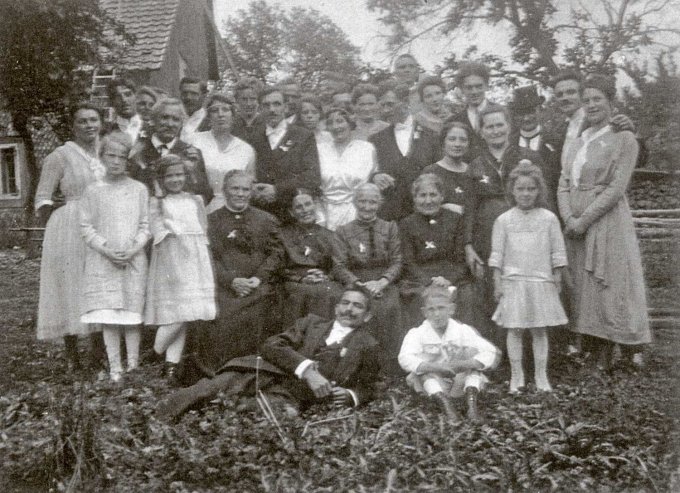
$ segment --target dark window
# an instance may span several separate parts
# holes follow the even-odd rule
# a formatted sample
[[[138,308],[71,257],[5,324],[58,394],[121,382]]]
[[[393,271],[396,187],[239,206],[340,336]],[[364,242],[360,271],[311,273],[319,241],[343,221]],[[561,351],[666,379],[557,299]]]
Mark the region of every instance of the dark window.
[[[16,152],[16,147],[4,147],[0,149],[0,163],[1,169],[0,182],[2,186],[2,195],[16,195],[19,193],[17,179]]]

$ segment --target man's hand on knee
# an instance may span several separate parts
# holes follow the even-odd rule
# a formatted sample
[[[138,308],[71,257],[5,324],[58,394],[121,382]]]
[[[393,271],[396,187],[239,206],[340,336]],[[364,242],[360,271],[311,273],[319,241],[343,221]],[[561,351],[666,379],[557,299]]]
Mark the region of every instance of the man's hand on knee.
[[[332,386],[330,382],[314,368],[310,366],[303,375],[303,379],[312,391],[317,399],[322,399],[332,394]]]

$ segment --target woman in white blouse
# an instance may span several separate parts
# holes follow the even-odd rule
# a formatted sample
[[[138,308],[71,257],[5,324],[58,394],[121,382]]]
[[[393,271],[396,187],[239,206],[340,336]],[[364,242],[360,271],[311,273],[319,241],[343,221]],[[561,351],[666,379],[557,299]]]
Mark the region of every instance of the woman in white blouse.
[[[212,212],[224,206],[223,185],[224,176],[228,171],[237,169],[245,171],[254,176],[256,156],[253,148],[247,143],[231,134],[234,100],[225,94],[215,93],[206,97],[205,106],[212,130],[195,133],[189,143],[199,149],[202,153],[209,182],[214,194],[214,198],[207,207],[207,213]]]
[[[354,193],[359,186],[368,182],[372,174],[376,172],[376,153],[373,145],[369,142],[352,138],[352,132],[354,124],[349,115],[344,109],[332,108],[326,114],[326,128],[331,133],[332,141],[322,141],[317,143],[321,175],[321,203],[319,208],[320,224],[333,231],[338,227],[348,223],[355,219],[356,210],[353,203]]]

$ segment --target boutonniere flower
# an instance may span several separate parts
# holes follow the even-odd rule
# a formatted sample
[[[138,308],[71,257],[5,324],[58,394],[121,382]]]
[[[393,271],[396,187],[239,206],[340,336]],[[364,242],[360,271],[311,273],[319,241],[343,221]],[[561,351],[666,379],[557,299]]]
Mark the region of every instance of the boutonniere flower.
[[[421,127],[417,125],[414,131],[413,138],[414,140],[418,140],[420,138],[421,134]]]
[[[305,246],[304,249],[304,256],[309,256],[311,252],[311,248],[309,246]]]
[[[235,239],[237,235],[237,232],[234,228],[227,236],[227,238],[231,239]]]
[[[284,145],[279,146],[279,147],[283,152],[287,152],[293,145],[294,144],[292,140],[288,140]]]
[[[360,253],[364,253],[366,252],[366,248],[364,244],[363,243],[359,243],[359,251]]]
[[[463,192],[462,188],[458,186],[458,187],[455,188],[455,193],[458,194],[462,194]]]
[[[436,249],[436,245],[435,245],[434,241],[425,241],[425,248],[428,249]]]
[[[347,353],[347,348],[345,347],[343,347],[340,352],[340,354],[339,352],[340,357],[344,357]]]
[[[482,177],[479,181],[482,183],[487,184],[490,182],[489,178],[490,177],[486,175],[482,175]]]

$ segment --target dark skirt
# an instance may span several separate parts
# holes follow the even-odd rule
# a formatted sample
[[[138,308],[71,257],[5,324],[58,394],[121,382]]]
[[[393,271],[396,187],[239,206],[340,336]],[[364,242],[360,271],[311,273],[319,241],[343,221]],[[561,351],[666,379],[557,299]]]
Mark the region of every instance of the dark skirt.
[[[293,325],[297,319],[301,318],[309,314],[315,314],[325,319],[334,319],[334,307],[342,295],[343,290],[341,286],[334,282],[330,281],[316,284],[309,284],[294,282],[285,282],[284,287],[285,294],[284,295],[283,309],[281,314],[283,331]]]
[[[190,338],[191,357],[187,364],[197,366],[201,373],[210,375],[215,373],[228,361],[234,358],[251,354],[257,354],[260,345],[270,336],[280,332],[280,322],[278,318],[278,303],[276,290],[270,284],[263,284],[247,297],[238,297],[230,290],[226,291],[222,289],[217,291],[218,314],[214,321],[193,323]]]

